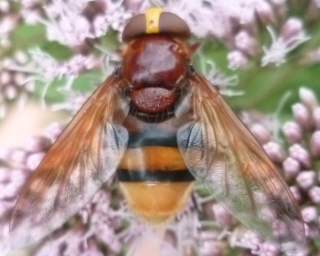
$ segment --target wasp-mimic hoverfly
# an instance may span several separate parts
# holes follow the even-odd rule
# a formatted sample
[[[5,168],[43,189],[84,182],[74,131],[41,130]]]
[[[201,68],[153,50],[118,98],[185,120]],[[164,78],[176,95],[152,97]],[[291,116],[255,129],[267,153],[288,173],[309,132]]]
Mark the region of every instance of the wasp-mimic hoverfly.
[[[38,240],[59,227],[78,211],[96,193],[99,188],[115,174],[118,178],[121,189],[131,209],[144,220],[151,224],[160,224],[172,219],[185,203],[191,192],[195,178],[202,182],[216,200],[220,203],[241,222],[263,238],[280,246],[282,250],[288,253],[296,253],[304,244],[304,226],[298,207],[290,190],[259,144],[232,111],[215,88],[201,75],[195,71],[190,61],[194,49],[185,42],[190,36],[190,31],[185,21],[173,14],[154,8],[130,19],[123,31],[122,39],[125,44],[120,65],[96,90],[83,106],[52,146],[40,164],[23,187],[14,209],[10,224],[11,241],[20,247]]]

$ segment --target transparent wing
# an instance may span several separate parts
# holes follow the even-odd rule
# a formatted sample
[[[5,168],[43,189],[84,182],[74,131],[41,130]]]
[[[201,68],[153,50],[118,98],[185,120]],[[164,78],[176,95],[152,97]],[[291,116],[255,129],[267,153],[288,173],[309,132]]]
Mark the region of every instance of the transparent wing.
[[[189,169],[199,180],[203,181],[209,191],[215,198],[219,202],[239,220],[253,231],[265,239],[280,245],[281,249],[288,253],[297,253],[303,248],[304,240],[304,225],[297,205],[289,189],[261,147],[239,119],[235,115],[216,90],[200,75],[195,74],[191,81],[190,102],[182,104],[189,105],[195,121],[189,123],[180,128],[178,132],[178,146]]]
[[[79,210],[114,173],[128,141],[128,134],[124,127],[113,123],[113,115],[117,107],[118,79],[111,76],[99,87],[84,105],[53,145],[43,160],[31,176],[23,188],[14,209],[10,224],[10,243],[13,248],[23,247],[40,239],[60,226]]]

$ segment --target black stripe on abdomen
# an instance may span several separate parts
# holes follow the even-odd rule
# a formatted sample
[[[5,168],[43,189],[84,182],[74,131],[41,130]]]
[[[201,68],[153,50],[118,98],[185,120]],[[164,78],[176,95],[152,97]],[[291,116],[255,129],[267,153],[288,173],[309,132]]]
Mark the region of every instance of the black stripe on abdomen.
[[[160,171],[135,171],[123,169],[117,169],[117,174],[119,181],[124,182],[175,182],[194,181],[194,177],[188,170]]]

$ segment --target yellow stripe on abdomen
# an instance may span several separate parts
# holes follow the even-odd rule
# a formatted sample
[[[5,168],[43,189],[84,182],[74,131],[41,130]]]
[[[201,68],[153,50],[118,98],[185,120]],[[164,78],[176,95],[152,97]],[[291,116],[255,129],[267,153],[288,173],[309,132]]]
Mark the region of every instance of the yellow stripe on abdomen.
[[[174,147],[146,146],[146,147],[128,148],[125,153],[117,169],[131,170],[138,171],[165,171],[188,170],[185,164],[178,148]]]

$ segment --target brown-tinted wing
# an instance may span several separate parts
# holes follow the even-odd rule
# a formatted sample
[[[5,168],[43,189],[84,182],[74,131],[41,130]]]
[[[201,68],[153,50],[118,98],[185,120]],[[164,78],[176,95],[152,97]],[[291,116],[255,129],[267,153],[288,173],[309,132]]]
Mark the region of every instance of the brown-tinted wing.
[[[191,103],[181,102],[186,106],[190,105],[195,121],[189,123],[180,128],[177,136],[179,148],[186,163],[193,175],[203,182],[214,197],[221,204],[240,221],[260,236],[279,245],[284,252],[293,253],[300,251],[304,243],[304,225],[296,202],[288,187],[259,144],[232,111],[217,91],[200,75],[195,74],[190,85]],[[186,109],[183,106],[176,109]]]
[[[84,105],[52,146],[43,160],[31,176],[23,188],[15,206],[10,225],[10,243],[14,249],[35,242],[59,227],[80,209],[114,173],[126,147],[128,139],[128,134],[125,128],[113,122],[113,116],[119,98],[117,87],[119,82],[117,78],[111,76],[97,89]]]

